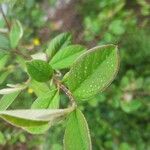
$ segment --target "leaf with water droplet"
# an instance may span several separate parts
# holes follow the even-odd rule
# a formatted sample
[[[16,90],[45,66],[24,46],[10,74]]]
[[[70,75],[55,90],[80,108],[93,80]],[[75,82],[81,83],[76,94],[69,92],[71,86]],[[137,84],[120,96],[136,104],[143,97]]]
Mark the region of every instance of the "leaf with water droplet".
[[[92,49],[86,52],[79,57],[72,66],[72,67],[65,81],[65,83],[73,94],[76,99],[78,100],[87,99],[95,95],[99,92],[102,91],[112,82],[116,75],[118,71],[119,61],[118,50],[117,46],[111,44],[109,45],[99,46]]]
[[[51,78],[53,74],[53,70],[51,66],[46,62],[42,60],[33,60],[31,61],[26,63],[28,72],[32,78],[39,82],[45,82],[51,79]]]

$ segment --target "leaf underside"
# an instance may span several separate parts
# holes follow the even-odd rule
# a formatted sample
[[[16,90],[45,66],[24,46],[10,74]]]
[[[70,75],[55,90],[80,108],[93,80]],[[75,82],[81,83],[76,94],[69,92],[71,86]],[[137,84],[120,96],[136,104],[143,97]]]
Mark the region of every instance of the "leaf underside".
[[[42,125],[46,125],[50,122],[55,122],[53,121],[57,120],[62,117],[68,113],[68,109],[32,109],[34,110],[28,109],[24,109],[26,110],[12,110],[0,111],[0,118],[1,118],[10,123],[18,127],[24,128],[33,127],[40,127]]]

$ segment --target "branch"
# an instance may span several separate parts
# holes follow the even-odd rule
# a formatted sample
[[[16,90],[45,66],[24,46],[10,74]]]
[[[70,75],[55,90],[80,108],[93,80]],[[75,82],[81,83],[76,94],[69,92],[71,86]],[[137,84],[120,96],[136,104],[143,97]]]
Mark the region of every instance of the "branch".
[[[18,49],[17,47],[16,49],[11,52],[15,52],[13,53],[21,56],[25,59],[29,60],[33,59],[30,57],[32,56],[26,55],[20,51]]]
[[[13,49],[13,53],[19,55],[28,60],[32,59],[31,58],[31,56],[26,55],[22,53],[22,52],[18,50],[18,49],[17,47],[14,51]],[[9,31],[11,30],[11,27],[7,19],[5,14],[1,5],[0,6],[0,10],[4,19],[6,24]]]
[[[2,6],[0,6],[0,10],[4,19],[8,29],[10,31],[11,28],[9,23],[7,19],[3,10]]]
[[[76,107],[75,99],[74,98],[72,94],[69,90],[69,89],[66,88],[61,82],[62,81],[60,81],[55,78],[54,77],[54,81],[58,88],[59,88],[63,91],[65,92],[65,93],[68,97],[72,105],[72,106]]]

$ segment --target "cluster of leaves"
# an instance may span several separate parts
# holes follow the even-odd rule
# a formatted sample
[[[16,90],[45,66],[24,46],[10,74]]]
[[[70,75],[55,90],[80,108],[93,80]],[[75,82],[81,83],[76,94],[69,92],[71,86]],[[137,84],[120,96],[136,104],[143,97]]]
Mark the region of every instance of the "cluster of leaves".
[[[66,150],[88,149],[92,149],[91,141],[88,126],[83,114],[78,107],[81,102],[89,99],[105,89],[113,80],[118,70],[119,60],[117,46],[111,44],[97,47],[87,50],[83,45],[72,44],[72,36],[68,33],[63,33],[54,38],[49,44],[45,52],[38,53],[31,55],[26,55],[20,50],[18,46],[23,35],[23,28],[18,20],[14,20],[11,27],[9,26],[8,38],[6,37],[9,47],[0,51],[1,55],[0,64],[2,64],[1,70],[3,70],[8,61],[11,56],[17,56],[24,65],[21,69],[29,75],[27,81],[19,84],[7,84],[7,88],[0,89],[0,94],[3,95],[0,101],[0,117],[8,122],[33,134],[39,134],[43,133],[49,129],[49,127],[67,117],[67,122],[64,140],[64,146]],[[37,97],[35,101],[31,104],[31,109],[26,109],[6,110],[12,103],[20,93],[20,92],[28,87],[32,87],[33,91]],[[60,108],[60,90],[64,91],[71,102],[67,108]],[[0,82],[3,83],[7,77],[5,70],[1,75],[3,80]],[[63,69],[70,69],[67,73],[63,75],[60,71]],[[0,43],[2,48],[4,43]]]
[[[149,95],[150,91],[149,64],[149,38],[150,40],[149,30],[142,30],[138,28],[135,30],[138,19],[140,24],[144,28],[149,19],[142,20],[143,16],[136,17],[141,11],[144,16],[148,16],[149,6],[146,0],[129,1],[117,0],[81,0],[78,6],[82,9],[78,12],[83,13],[84,26],[83,30],[85,39],[88,43],[96,38],[99,43],[120,42],[121,62],[121,66],[118,80],[107,89],[107,91],[97,95],[81,105],[79,100],[77,101],[79,109],[84,113],[89,124],[90,131],[93,149],[128,150],[134,149],[141,150],[149,149],[150,138],[149,135],[150,131],[149,124]],[[27,43],[26,41],[30,42],[34,37],[38,35],[38,31],[44,26],[51,28],[52,27],[48,25],[52,22],[45,22],[44,15],[40,1],[30,0],[26,0],[26,2],[23,6],[18,3],[13,10],[8,11],[9,19],[18,18],[23,24],[25,34],[24,34],[23,39],[19,44],[19,50],[24,54],[29,54],[37,53],[35,49],[31,52],[22,47],[22,43]],[[26,71],[26,64],[22,57],[15,55],[15,59],[9,55],[5,55],[5,58],[1,52],[0,54],[3,58],[3,63],[0,63],[0,69],[2,65],[0,73],[0,85],[3,89],[7,83],[14,83],[26,81],[28,78]],[[21,130],[26,137],[28,142],[25,143],[29,145],[27,149],[32,149],[30,145],[44,144],[44,150],[52,149],[57,150],[55,149],[62,150],[63,128],[65,131],[67,121],[52,127],[47,133],[45,141],[45,136],[41,135],[32,136],[32,140],[28,140],[27,133]],[[38,82],[32,80],[28,87],[18,95],[17,99],[8,107],[12,109],[23,108],[30,108],[35,99],[44,95],[49,92],[50,87],[49,82],[45,87],[45,84]],[[6,137],[11,136],[14,145],[21,142],[20,137],[15,137],[21,132],[15,129],[12,134],[10,131],[6,132],[7,128],[4,124],[1,123],[3,136],[0,138],[2,141],[7,140],[7,144],[12,142]],[[11,49],[8,35],[0,34],[0,46],[3,51],[7,52]],[[68,101],[67,97],[60,91],[59,92],[59,103],[61,107],[64,107]],[[45,61],[46,59],[42,52],[40,58],[37,54],[32,57],[39,58]],[[0,27],[4,29],[4,20],[0,17]],[[43,103],[50,100],[44,100],[44,102],[40,103],[40,108],[47,107]],[[38,47],[40,51],[48,46],[42,45]],[[61,71],[63,75],[69,70],[64,69]],[[54,107],[55,104],[51,104],[50,108]],[[142,10],[139,11],[139,3]],[[51,55],[52,54],[50,52],[48,59]],[[51,36],[55,33],[51,32]],[[51,56],[55,57],[55,53]],[[6,107],[7,102],[3,107]],[[54,75],[56,72],[54,68]],[[53,1],[54,4],[57,1]]]

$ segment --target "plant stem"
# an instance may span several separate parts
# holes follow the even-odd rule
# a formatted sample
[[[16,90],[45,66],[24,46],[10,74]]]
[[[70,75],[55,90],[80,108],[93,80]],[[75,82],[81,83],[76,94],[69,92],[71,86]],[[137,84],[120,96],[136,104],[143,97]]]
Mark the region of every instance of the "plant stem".
[[[8,29],[10,31],[11,28],[9,23],[7,19],[3,10],[2,6],[0,6],[0,10],[5,21]]]
[[[22,53],[22,52],[18,50],[18,49],[17,47],[14,51],[13,49],[13,53],[19,55],[28,60],[32,59],[31,58],[31,56],[26,55]],[[2,7],[0,4],[0,10],[4,19],[7,26],[9,32],[11,29],[11,27],[4,12]]]
[[[72,94],[69,90],[69,89],[66,88],[61,82],[62,81],[60,81],[55,78],[54,77],[54,81],[58,87],[59,88],[63,91],[65,92],[65,93],[68,97],[70,101],[72,106],[76,107],[75,99],[74,98]]]
[[[20,51],[19,51],[17,47],[16,49],[11,52],[15,52],[14,53],[21,56],[25,59],[29,60],[33,59],[30,57],[32,56],[26,55]]]

